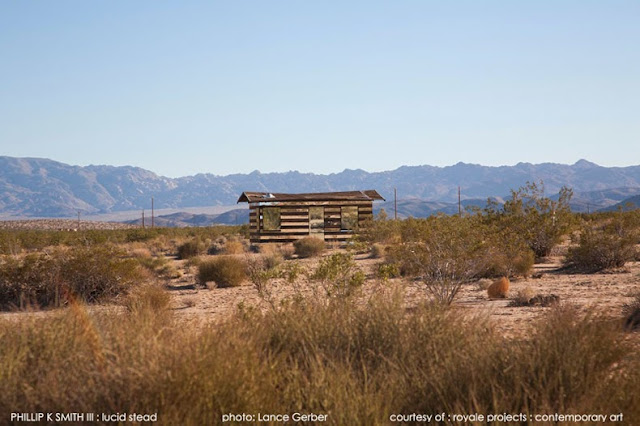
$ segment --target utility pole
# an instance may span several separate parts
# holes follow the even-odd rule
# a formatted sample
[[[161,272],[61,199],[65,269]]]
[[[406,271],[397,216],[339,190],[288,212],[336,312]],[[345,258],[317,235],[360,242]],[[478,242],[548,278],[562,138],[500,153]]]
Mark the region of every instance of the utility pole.
[[[397,214],[397,188],[394,187],[394,219],[396,220],[398,219]]]
[[[81,212],[79,209],[77,212],[77,228],[79,231],[80,227],[80,216]]]
[[[144,230],[145,226],[145,212],[143,208],[142,213],[142,227]]]
[[[461,189],[459,185],[458,187],[458,213],[460,217],[461,215]]]
[[[152,196],[151,201],[151,207],[152,211],[151,222],[151,228],[154,228],[154,199]]]

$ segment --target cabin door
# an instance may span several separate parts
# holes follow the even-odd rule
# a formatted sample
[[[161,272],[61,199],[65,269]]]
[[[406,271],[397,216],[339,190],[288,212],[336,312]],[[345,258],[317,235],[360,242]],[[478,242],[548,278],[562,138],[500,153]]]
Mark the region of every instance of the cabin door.
[[[324,207],[309,207],[309,234],[314,237],[324,239]]]

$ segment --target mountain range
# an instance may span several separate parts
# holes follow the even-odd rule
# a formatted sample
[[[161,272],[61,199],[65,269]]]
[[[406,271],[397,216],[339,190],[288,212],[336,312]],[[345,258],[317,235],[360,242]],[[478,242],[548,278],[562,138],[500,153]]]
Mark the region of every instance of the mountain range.
[[[458,187],[460,187],[463,204],[482,205],[488,197],[502,198],[528,181],[544,182],[546,194],[552,196],[563,186],[571,187],[574,191],[572,206],[575,211],[594,211],[612,206],[640,193],[640,166],[616,167],[604,167],[582,159],[572,165],[549,163],[536,164],[524,163],[498,167],[461,163],[446,167],[424,166],[404,166],[394,170],[370,173],[359,169],[325,175],[293,171],[281,173],[263,173],[235,174],[224,176],[205,174],[176,178],[163,177],[142,168],[127,166],[118,167],[105,165],[73,166],[47,159],[0,157],[0,217],[7,218],[49,217],[75,217],[79,211],[86,215],[149,209],[152,196],[157,209],[174,209],[210,206],[233,206],[243,191],[295,193],[376,189],[388,202],[377,205],[389,213],[393,211],[394,188],[397,188],[399,216],[424,216],[438,211],[457,212]],[[228,220],[239,220],[237,215]]]

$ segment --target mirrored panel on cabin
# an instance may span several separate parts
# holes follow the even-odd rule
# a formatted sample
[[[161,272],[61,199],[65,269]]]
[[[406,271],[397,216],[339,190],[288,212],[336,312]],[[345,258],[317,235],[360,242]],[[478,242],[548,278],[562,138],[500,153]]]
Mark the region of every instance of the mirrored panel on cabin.
[[[281,229],[281,222],[280,207],[262,207],[262,229],[266,231],[275,231]]]
[[[358,206],[341,206],[341,230],[357,230],[358,224]]]
[[[309,207],[309,231],[310,235],[318,237],[323,238],[324,234],[325,221],[324,212],[324,207],[320,206]]]

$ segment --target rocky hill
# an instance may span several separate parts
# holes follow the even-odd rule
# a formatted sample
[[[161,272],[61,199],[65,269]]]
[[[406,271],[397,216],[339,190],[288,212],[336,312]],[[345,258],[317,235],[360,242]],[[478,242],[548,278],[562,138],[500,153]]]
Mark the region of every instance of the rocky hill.
[[[548,163],[540,164],[520,163],[514,166],[492,167],[461,163],[449,167],[419,166],[404,166],[392,171],[369,173],[362,170],[351,170],[325,175],[298,172],[237,174],[225,176],[202,174],[174,179],[160,176],[150,171],[135,167],[92,166],[82,167],[68,165],[47,159],[0,157],[0,217],[75,217],[79,211],[86,215],[130,210],[149,209],[152,196],[157,208],[180,208],[235,204],[240,193],[246,190],[293,193],[375,189],[389,201],[393,201],[393,189],[397,188],[399,199],[446,203],[457,211],[457,190],[461,187],[463,200],[481,200],[490,197],[503,197],[528,181],[544,181],[547,194],[554,194],[564,185],[572,187],[578,200],[578,194],[588,193],[587,200],[575,205],[585,210],[591,205],[603,208],[636,194],[640,194],[640,166],[606,168],[582,159],[573,165]],[[611,198],[617,190],[623,198]]]
[[[235,209],[218,215],[204,214],[197,214],[182,212],[166,215],[160,215],[154,218],[154,225],[161,227],[189,227],[210,226],[223,224],[224,225],[235,225],[249,223],[249,218],[248,209]],[[124,222],[138,227],[142,226],[142,218],[134,220]],[[145,220],[145,226],[151,226],[151,218],[147,217]]]

